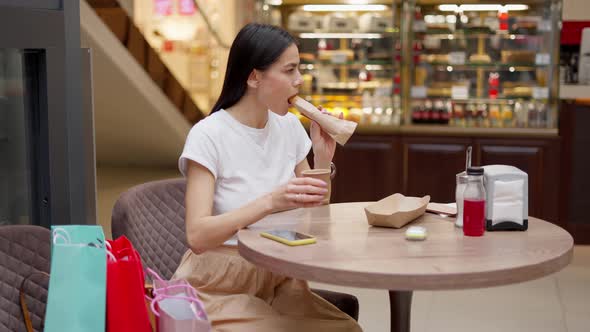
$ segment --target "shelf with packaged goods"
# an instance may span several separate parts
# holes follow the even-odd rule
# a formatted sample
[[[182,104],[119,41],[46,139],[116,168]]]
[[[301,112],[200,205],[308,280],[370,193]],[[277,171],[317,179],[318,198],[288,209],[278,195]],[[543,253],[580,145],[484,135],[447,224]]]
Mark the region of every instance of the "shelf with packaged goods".
[[[375,80],[373,81],[361,81],[357,82],[353,81],[349,82],[329,82],[323,83],[318,85],[319,88],[331,90],[346,90],[350,91],[355,90],[371,89],[380,88],[386,86],[386,82],[380,81]],[[333,92],[330,94],[334,94]]]
[[[388,71],[399,69],[400,63],[394,64],[390,62],[382,61],[353,61],[341,63],[335,63],[327,61],[317,61],[315,62],[303,62],[299,65],[300,70],[312,70],[316,69],[316,66],[345,66],[351,69],[363,69],[371,71],[387,70]]]
[[[524,63],[472,63],[455,64],[447,62],[421,62],[415,65],[433,67],[433,69],[441,71],[452,71],[456,70],[463,71],[470,71],[480,69],[498,71],[508,71],[512,72],[519,71],[534,71],[540,68],[544,68],[546,69],[557,65],[555,64],[546,64]]]
[[[468,88],[467,82],[458,81],[453,83],[449,82],[444,85],[434,86],[412,86],[410,92],[412,99],[417,100],[431,98],[442,98],[455,100],[461,102],[478,102],[505,103],[505,101],[535,98],[540,100],[549,98],[550,94],[550,90],[548,86],[530,85],[523,85],[507,84],[497,89],[495,96],[493,91],[483,90],[479,91]],[[474,94],[476,91],[483,94]]]
[[[337,102],[341,102],[345,103],[350,102],[360,103],[363,97],[357,94],[353,95],[339,94],[300,94],[299,96],[307,100],[316,101]]]
[[[447,101],[457,104],[482,104],[505,105],[512,105],[519,101],[528,101],[533,99],[538,100],[543,100],[532,96],[505,97],[499,97],[494,99],[490,98],[478,98],[472,97],[465,99],[453,98],[448,96],[442,95],[429,94],[428,96],[424,97],[416,97],[411,99],[417,101],[436,99]]]
[[[541,38],[545,37],[544,32],[523,34],[524,33],[464,33],[450,32],[446,33],[442,32],[423,32],[415,31],[413,36],[417,37],[424,36],[422,37],[434,38],[444,40],[451,40],[474,39],[478,39],[482,38],[487,39],[492,39],[497,38],[511,40],[519,40],[526,39]]]

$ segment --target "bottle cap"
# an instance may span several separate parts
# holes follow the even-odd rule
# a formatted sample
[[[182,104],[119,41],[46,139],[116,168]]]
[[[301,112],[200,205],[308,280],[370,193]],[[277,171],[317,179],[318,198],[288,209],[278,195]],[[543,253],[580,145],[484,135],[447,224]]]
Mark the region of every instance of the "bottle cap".
[[[475,176],[482,175],[484,174],[484,170],[483,167],[469,167],[467,170],[467,175],[471,175]]]

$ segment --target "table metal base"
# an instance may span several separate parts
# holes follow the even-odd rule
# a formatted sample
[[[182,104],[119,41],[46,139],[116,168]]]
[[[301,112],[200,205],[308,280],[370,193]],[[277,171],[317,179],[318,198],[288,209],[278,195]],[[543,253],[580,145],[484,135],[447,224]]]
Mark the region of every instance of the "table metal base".
[[[410,332],[411,306],[413,291],[393,291],[389,290],[390,305],[391,327],[391,332]]]

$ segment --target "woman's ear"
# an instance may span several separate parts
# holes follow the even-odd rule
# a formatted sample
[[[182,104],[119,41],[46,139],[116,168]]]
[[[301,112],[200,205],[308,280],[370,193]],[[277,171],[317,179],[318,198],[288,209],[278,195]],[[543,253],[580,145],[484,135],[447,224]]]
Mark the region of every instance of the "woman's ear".
[[[254,68],[248,77],[247,81],[247,85],[252,88],[256,88],[259,86],[261,74],[255,69]]]

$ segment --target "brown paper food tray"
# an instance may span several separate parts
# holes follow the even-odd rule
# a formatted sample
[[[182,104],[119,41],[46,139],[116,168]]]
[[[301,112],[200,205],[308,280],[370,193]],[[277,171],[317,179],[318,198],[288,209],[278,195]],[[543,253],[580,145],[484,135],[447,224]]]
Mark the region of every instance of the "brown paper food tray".
[[[427,206],[430,200],[430,196],[425,196],[421,198],[417,197],[407,197],[401,194],[397,193],[384,198],[377,202],[365,207],[365,211],[369,225],[377,226],[399,228],[400,228],[424,214]]]

